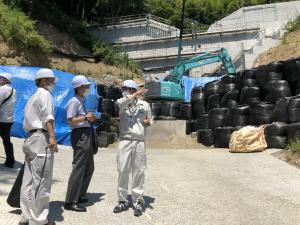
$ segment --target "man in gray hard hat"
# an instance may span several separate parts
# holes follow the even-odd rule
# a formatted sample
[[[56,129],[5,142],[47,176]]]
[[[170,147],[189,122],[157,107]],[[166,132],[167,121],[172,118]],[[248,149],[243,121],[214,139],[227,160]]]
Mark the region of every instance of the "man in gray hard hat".
[[[94,122],[96,118],[94,114],[86,111],[84,104],[84,98],[88,96],[90,91],[90,83],[85,76],[79,75],[73,78],[72,84],[75,94],[76,95],[67,102],[67,117],[68,123],[72,130],[71,135],[71,144],[74,152],[73,156],[72,169],[68,183],[68,185],[64,209],[79,212],[86,212],[86,208],[81,206],[79,204],[88,202],[86,195],[94,170],[94,163],[91,127],[90,123]]]
[[[138,99],[146,90],[137,91],[137,84],[132,80],[127,80],[123,82],[122,90],[123,88],[123,98],[117,99],[117,105],[119,106],[120,126],[120,139],[119,148],[117,156],[117,167],[119,172],[118,185],[118,203],[112,212],[119,213],[128,210],[128,185],[130,172],[132,172],[132,201],[135,216],[141,216],[144,202],[143,198],[145,182],[146,156],[145,149],[145,127],[151,126],[152,118],[150,106],[147,102]]]
[[[52,70],[48,69],[41,69],[36,72],[35,81],[38,89],[28,100],[25,107],[23,126],[28,135],[23,146],[23,151],[25,155],[25,167],[21,190],[20,202],[22,213],[19,225],[45,225],[43,224],[52,225],[56,223],[48,220],[50,191],[52,183],[53,168],[54,152],[57,152],[57,146],[54,131],[54,101],[51,93],[55,86],[55,81],[56,79]]]
[[[11,87],[11,78],[12,80],[11,74],[7,73],[0,73],[0,135],[2,139],[5,151],[6,156],[6,160],[4,164],[6,166],[10,168],[14,167],[15,160],[14,155],[13,144],[11,143],[10,136],[11,128],[13,124],[14,118],[14,108],[16,100],[16,90]]]

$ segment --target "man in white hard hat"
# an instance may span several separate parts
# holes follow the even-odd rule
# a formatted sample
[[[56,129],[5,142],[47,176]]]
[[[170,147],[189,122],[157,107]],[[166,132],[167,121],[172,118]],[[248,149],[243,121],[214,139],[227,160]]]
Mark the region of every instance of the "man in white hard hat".
[[[0,73],[0,135],[2,139],[5,151],[6,156],[6,160],[4,164],[6,166],[10,168],[14,167],[15,160],[14,155],[13,144],[11,143],[10,136],[11,128],[13,124],[14,118],[14,108],[16,100],[16,90],[12,88],[11,83],[11,78],[12,80],[11,74],[7,73]]]
[[[94,164],[92,140],[91,129],[90,123],[94,122],[96,118],[94,114],[86,111],[84,104],[84,98],[88,96],[90,92],[90,83],[85,76],[79,75],[73,78],[72,83],[75,95],[67,104],[67,118],[70,128],[72,129],[71,134],[71,144],[74,152],[73,154],[72,171],[70,175],[65,202],[64,209],[79,212],[85,212],[87,208],[80,206],[80,203],[88,202],[86,195],[94,170]]]
[[[119,106],[120,126],[120,140],[117,158],[117,166],[119,174],[118,183],[118,203],[112,212],[119,213],[128,210],[128,185],[130,172],[132,172],[132,201],[135,216],[141,216],[144,202],[143,198],[145,182],[146,156],[145,149],[145,127],[151,126],[152,120],[152,116],[150,107],[148,103],[137,98],[148,90],[143,90],[137,91],[137,84],[132,80],[125,80],[122,87],[124,97],[117,100],[117,105]]]
[[[56,79],[52,70],[48,69],[41,69],[36,72],[35,82],[38,89],[28,100],[25,107],[23,126],[28,135],[23,146],[23,151],[25,155],[25,167],[21,190],[20,204],[22,212],[21,216],[20,225],[42,225],[46,224],[51,225],[56,224],[52,221],[48,220],[49,206],[49,199],[52,181],[53,168],[54,152],[57,152],[57,146],[54,131],[54,101],[51,93],[55,86],[55,81]]]

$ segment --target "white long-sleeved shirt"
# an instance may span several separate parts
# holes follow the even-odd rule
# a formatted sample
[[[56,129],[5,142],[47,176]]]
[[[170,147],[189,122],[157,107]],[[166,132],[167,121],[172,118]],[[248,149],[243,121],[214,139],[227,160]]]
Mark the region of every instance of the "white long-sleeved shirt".
[[[27,102],[25,107],[25,111],[23,125],[23,126],[26,132],[30,131],[34,129],[42,129],[47,130],[46,123],[53,119],[54,122],[54,101],[52,96],[49,91],[43,88],[38,88],[37,90],[30,98]]]
[[[144,141],[146,132],[145,130],[145,126],[143,125],[143,121],[146,115],[151,119],[151,124],[152,122],[152,115],[150,106],[147,102],[137,99],[132,100],[127,97],[123,97],[123,98],[117,100],[117,105],[119,106],[120,126],[120,138],[123,139],[135,140],[140,141]]]
[[[13,93],[11,97],[0,107],[0,122],[5,123],[13,123],[14,119],[14,108],[16,100],[16,91],[10,86],[12,85],[2,85],[4,86],[0,86],[0,105],[11,93],[12,90],[13,92]]]

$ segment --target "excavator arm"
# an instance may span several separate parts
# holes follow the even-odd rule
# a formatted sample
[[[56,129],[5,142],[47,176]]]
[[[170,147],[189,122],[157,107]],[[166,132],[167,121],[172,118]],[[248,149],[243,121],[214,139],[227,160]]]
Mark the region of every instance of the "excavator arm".
[[[183,61],[177,65],[176,66],[175,68],[170,71],[170,75],[164,80],[174,82],[178,84],[181,84],[183,74],[191,69],[218,62],[222,62],[223,65],[228,74],[234,74],[236,73],[236,69],[234,65],[231,60],[231,58],[228,53],[227,49],[223,48],[220,48],[222,49],[216,51],[210,52],[206,52],[199,55],[190,59]]]

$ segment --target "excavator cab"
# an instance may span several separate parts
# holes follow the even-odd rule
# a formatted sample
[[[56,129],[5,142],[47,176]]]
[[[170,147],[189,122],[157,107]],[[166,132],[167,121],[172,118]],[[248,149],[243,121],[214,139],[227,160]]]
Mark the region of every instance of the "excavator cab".
[[[146,100],[150,101],[154,101],[156,100],[161,101],[165,100],[172,101],[184,101],[184,95],[182,87],[178,84],[170,81],[162,81],[158,82],[154,81],[152,81],[145,84],[145,88],[149,90],[144,96]]]

